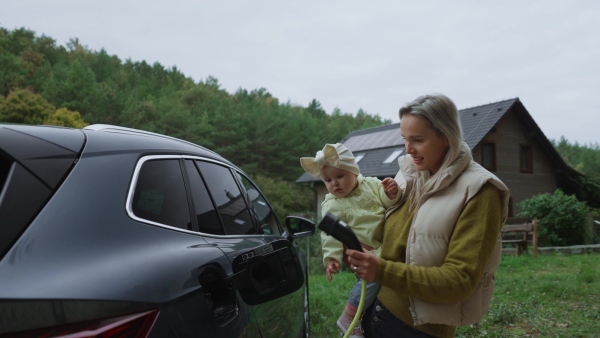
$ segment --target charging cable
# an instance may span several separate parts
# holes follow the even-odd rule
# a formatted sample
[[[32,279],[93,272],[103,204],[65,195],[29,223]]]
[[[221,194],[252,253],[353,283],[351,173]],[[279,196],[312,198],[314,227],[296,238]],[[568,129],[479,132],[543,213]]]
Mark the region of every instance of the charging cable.
[[[362,279],[361,294],[356,314],[348,329],[343,337],[344,338],[349,338],[352,333],[356,325],[360,320],[362,316],[362,311],[364,306],[364,302],[366,291],[366,281]]]

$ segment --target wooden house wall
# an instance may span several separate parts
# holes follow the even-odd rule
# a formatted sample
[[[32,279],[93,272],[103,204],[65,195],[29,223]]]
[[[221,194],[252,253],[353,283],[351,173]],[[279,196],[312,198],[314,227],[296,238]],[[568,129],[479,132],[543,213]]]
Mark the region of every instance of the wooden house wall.
[[[557,188],[554,170],[546,155],[532,137],[528,136],[528,132],[516,114],[515,110],[511,110],[500,119],[494,129],[483,138],[482,142],[494,142],[496,146],[496,170],[492,172],[502,180],[511,191],[511,206],[512,216],[517,216],[520,210],[519,206],[520,202],[539,193],[553,192]],[[519,150],[521,144],[533,146],[533,173],[520,173],[519,162]],[[481,142],[473,151],[474,160],[481,163]]]

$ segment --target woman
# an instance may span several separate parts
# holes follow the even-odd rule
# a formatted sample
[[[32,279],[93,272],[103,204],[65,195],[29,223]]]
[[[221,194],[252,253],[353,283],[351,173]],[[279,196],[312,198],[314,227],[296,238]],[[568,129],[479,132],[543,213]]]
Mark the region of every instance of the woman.
[[[501,252],[500,231],[507,215],[509,195],[508,189],[499,179],[472,160],[470,149],[462,140],[458,111],[452,101],[443,94],[421,96],[400,109],[401,130],[407,155],[398,159],[400,168],[396,177],[402,194],[399,204],[388,211],[381,240],[382,248],[379,258],[369,253],[346,250],[350,267],[358,277],[370,282],[380,283],[382,287],[375,302],[367,310],[362,320],[366,337],[453,337],[457,327],[479,322],[488,310],[494,286],[494,274],[499,265]]]

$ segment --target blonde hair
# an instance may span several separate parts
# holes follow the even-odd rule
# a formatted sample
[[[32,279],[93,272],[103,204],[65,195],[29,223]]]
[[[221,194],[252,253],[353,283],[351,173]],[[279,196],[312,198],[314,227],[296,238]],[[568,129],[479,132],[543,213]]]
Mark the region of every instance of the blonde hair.
[[[431,191],[436,180],[456,159],[459,154],[462,142],[462,131],[460,123],[458,111],[453,101],[446,96],[441,94],[427,94],[419,97],[401,108],[400,107],[399,114],[401,120],[403,116],[409,115],[420,116],[426,119],[433,130],[439,135],[444,136],[448,139],[449,147],[440,168],[435,174],[431,175],[428,170],[418,171],[414,186],[409,195],[411,202],[410,211],[414,211],[421,205],[423,196],[428,192]]]

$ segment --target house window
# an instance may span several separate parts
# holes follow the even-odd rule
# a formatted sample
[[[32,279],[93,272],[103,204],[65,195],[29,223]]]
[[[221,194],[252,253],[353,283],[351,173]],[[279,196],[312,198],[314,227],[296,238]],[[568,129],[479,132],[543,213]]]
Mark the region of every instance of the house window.
[[[365,154],[359,154],[355,156],[355,162],[357,163],[365,157]]]
[[[496,169],[496,152],[495,143],[487,142],[483,142],[482,145],[481,149],[482,153],[481,158],[482,163],[481,163],[483,167],[491,171],[495,171]]]
[[[395,160],[402,154],[404,150],[402,149],[400,150],[395,150],[386,160],[382,162],[386,164],[392,163]]]
[[[532,173],[533,171],[533,150],[531,146],[529,145],[522,145],[524,144],[520,145],[519,154],[519,164],[520,172],[528,173]]]

